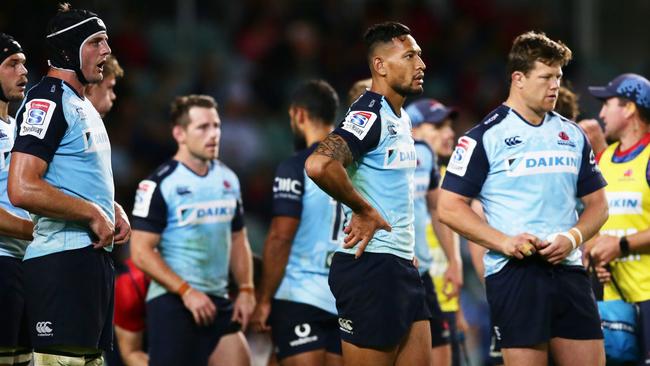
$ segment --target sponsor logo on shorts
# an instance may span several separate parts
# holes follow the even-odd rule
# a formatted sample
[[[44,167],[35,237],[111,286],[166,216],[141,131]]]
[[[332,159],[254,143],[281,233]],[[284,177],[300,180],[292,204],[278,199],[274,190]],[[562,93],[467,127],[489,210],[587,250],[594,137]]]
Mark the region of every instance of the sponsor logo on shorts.
[[[494,326],[493,328],[494,332],[494,334],[497,340],[501,340],[502,339],[501,336],[500,330],[498,326]]]
[[[40,321],[42,322],[37,322],[36,325],[35,329],[38,334],[36,334],[40,337],[50,337],[54,335],[53,333],[52,322],[48,321]]]
[[[311,327],[309,323],[305,323],[294,326],[294,332],[299,338],[289,342],[290,347],[295,347],[309,343],[315,342],[319,339],[317,335],[310,336],[311,332]]]
[[[354,334],[353,329],[353,324],[352,320],[342,318],[338,318],[338,321],[340,330],[350,334]]]

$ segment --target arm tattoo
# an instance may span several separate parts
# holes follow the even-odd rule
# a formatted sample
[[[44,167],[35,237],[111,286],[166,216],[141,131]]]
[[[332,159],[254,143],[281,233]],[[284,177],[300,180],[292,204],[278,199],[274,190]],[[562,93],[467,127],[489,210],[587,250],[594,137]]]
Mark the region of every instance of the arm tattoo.
[[[326,156],[338,161],[345,167],[347,167],[353,161],[353,157],[351,152],[347,143],[341,136],[334,134],[330,134],[325,140],[320,143],[314,153]]]

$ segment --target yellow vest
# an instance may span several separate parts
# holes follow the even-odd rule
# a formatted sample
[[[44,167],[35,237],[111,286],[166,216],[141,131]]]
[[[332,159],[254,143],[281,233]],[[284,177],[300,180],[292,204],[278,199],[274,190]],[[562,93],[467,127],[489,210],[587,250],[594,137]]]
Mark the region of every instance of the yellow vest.
[[[646,179],[646,172],[650,155],[650,145],[646,146],[640,154],[630,161],[622,163],[613,163],[612,158],[619,142],[609,146],[603,153],[599,162],[599,166],[605,179],[608,183],[605,189],[609,206],[609,217],[600,232],[604,234],[619,237],[633,234],[650,228],[650,188]],[[632,252],[626,257],[617,259],[611,263],[612,273],[627,300],[633,302],[645,301],[650,299],[650,254],[643,254]],[[608,300],[620,298],[613,285],[607,284],[605,288],[604,299]]]
[[[449,298],[443,293],[444,274],[448,266],[448,263],[445,255],[434,232],[432,225],[429,223],[426,229],[426,236],[433,259],[433,262],[429,271],[434,283],[438,301],[443,312],[456,312],[459,308],[459,297]],[[442,166],[440,169],[441,177],[444,176],[445,170],[446,167]],[[453,233],[455,242],[459,239],[456,233]]]

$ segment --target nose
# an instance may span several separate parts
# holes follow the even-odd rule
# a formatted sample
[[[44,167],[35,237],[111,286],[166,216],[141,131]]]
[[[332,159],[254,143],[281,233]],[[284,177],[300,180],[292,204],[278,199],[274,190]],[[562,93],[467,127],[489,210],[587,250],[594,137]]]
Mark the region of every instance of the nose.
[[[19,74],[22,76],[23,75],[27,75],[28,73],[28,71],[24,64],[20,64],[19,70]]]
[[[603,104],[599,113],[599,118],[604,121],[605,121],[605,112],[606,106]]]
[[[110,100],[113,101],[116,99],[116,95],[112,90],[109,95]]]
[[[422,69],[420,70],[424,70],[426,69],[426,65],[423,60],[421,56],[418,56],[419,62],[420,65],[418,66]]]
[[[102,42],[103,47],[102,50],[102,55],[108,55],[112,53],[112,51],[107,41],[106,40]]]

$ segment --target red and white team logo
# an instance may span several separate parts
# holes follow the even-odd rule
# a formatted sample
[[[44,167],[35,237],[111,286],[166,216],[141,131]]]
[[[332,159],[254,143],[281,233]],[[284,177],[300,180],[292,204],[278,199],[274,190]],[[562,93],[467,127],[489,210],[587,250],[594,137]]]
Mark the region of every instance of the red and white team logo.
[[[42,99],[34,99],[26,103],[25,110],[22,116],[23,120],[21,124],[20,133],[19,131],[20,136],[32,135],[40,139],[44,138],[57,105],[56,103],[50,100]]]

